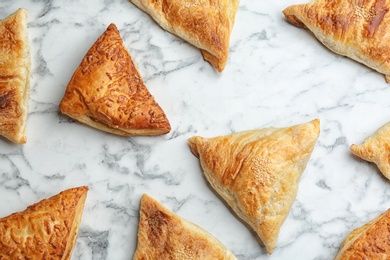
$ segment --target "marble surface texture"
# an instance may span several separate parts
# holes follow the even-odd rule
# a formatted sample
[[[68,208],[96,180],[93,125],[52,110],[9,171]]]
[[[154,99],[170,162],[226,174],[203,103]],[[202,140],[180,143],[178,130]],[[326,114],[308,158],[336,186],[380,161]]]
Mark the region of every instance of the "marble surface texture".
[[[204,61],[199,50],[162,29],[148,16],[127,0],[110,1],[2,0],[0,4],[0,20],[23,6],[29,11],[28,26],[32,63],[32,73],[26,145],[15,145],[0,137],[0,217],[23,210],[29,205],[71,187],[88,185],[89,189],[77,242],[71,259],[131,259],[135,250],[140,198],[145,192],[182,217],[200,226],[215,236],[240,259],[333,259],[347,234],[390,208],[390,182],[381,175],[376,166],[354,157],[349,150],[351,143],[359,144],[379,127],[390,120],[390,85],[385,82],[384,76],[358,63],[333,53],[324,47],[306,30],[294,27],[285,21],[281,10],[299,0],[249,0],[241,1],[231,37],[229,58],[225,70],[220,74],[208,63]],[[315,148],[301,179],[297,196],[290,213],[282,227],[274,254],[268,255],[254,233],[233,214],[210,187],[203,176],[198,160],[189,150],[187,139],[194,135],[209,137],[245,130],[272,126],[283,127],[309,121],[315,118],[321,119],[321,132]],[[61,114],[58,107],[70,78],[88,49],[111,23],[115,23],[149,90],[166,113],[172,126],[172,131],[167,135],[155,137],[120,137],[105,133],[83,125]]]

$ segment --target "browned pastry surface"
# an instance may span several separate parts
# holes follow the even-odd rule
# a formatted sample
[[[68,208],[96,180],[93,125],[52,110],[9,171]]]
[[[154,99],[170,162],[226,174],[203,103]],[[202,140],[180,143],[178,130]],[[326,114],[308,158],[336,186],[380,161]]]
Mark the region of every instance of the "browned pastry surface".
[[[351,152],[362,159],[371,162],[375,163],[384,176],[388,179],[390,179],[390,122],[381,127],[370,136],[365,139],[363,144],[359,145],[352,144],[350,148]]]
[[[41,201],[35,204],[30,206],[25,210],[0,219],[0,259],[70,259],[74,245],[75,245],[85,200],[88,188],[83,186],[66,190],[50,198]]]
[[[211,1],[197,0],[131,0],[136,6],[148,14],[164,29],[178,36],[187,41],[201,50],[205,60],[209,61],[219,72],[224,70],[228,57],[230,37],[239,3],[238,0],[215,0]]]
[[[390,79],[390,15],[389,11],[390,5],[390,1],[382,0],[347,1],[313,0],[306,4],[293,5],[285,9],[283,12],[287,20],[294,25],[308,29],[313,32],[317,39],[334,52],[357,61],[385,75],[388,83]]]
[[[13,142],[21,144],[26,142],[26,123],[28,111],[28,104],[30,84],[30,49],[28,40],[27,25],[27,19],[28,13],[26,9],[18,9],[15,13],[0,21],[0,134]]]
[[[69,82],[64,96],[60,104],[60,108],[61,112],[85,124],[110,133],[126,136],[133,135],[158,135],[168,133],[171,128],[168,120],[164,112],[147,89],[130,55],[124,46],[118,30],[114,24],[111,24],[90,49],[85,56]]]
[[[255,230],[267,248],[268,253],[272,253],[276,245],[277,239],[281,226],[288,215],[296,196],[300,177],[306,166],[319,134],[319,120],[317,119],[308,123],[285,128],[267,128],[240,132],[225,136],[206,138],[195,136],[188,140],[191,150],[199,159],[205,175],[211,185],[239,216]]]
[[[347,237],[343,243],[335,259],[335,260],[362,259],[377,260],[390,259],[390,210],[387,211],[368,223],[359,228],[352,231]]]
[[[144,194],[141,200],[141,204],[139,226],[137,248],[133,259],[169,259],[173,260],[192,259],[236,259],[234,255],[218,240],[203,229],[171,212],[148,195]]]

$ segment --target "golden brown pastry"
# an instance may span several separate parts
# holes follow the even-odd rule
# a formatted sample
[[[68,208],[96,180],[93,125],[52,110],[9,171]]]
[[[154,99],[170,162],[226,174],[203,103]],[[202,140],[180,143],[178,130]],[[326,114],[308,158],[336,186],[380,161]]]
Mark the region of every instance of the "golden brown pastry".
[[[255,230],[265,245],[269,254],[273,253],[281,226],[288,215],[296,196],[300,177],[306,166],[319,134],[319,119],[307,123],[285,128],[269,128],[240,132],[225,136],[206,138],[195,136],[188,140],[192,151],[199,159],[206,178],[219,195],[228,203],[235,213]]]
[[[147,89],[130,55],[124,46],[118,30],[114,24],[111,24],[88,51],[81,63],[73,75],[68,85],[64,96],[60,104],[60,108],[61,112],[81,122],[90,126],[113,134],[125,136],[138,135],[159,135],[168,133],[171,128],[168,120],[164,112],[154,99]]]
[[[375,163],[379,169],[386,178],[390,179],[390,160],[389,162],[390,154],[390,122],[381,127],[373,134],[365,139],[362,145],[358,145],[352,144],[350,148],[351,152],[355,155],[359,157],[364,160]]]
[[[0,259],[62,259],[60,260],[70,259],[72,251],[76,242],[79,227],[88,188],[84,186],[66,190],[50,198],[41,201],[35,204],[30,206],[25,210],[0,219]]]
[[[28,104],[30,89],[30,48],[28,39],[27,24],[28,11],[25,9],[18,9],[17,11],[3,20],[0,20],[0,135],[1,135],[16,143],[21,144],[26,143],[26,125],[28,110]]]
[[[176,35],[190,43],[201,50],[203,55],[204,59],[208,61],[220,72],[224,69],[228,58],[230,37],[239,3],[239,0],[228,0],[216,1],[194,0],[131,0],[138,8],[147,13],[164,29]]]
[[[232,259],[237,259],[222,243],[203,229],[171,212],[148,195],[144,194],[141,200],[141,204],[139,226],[137,248],[135,253],[133,259],[169,259],[173,260],[190,259]]]
[[[354,230],[349,234],[343,243],[338,253],[335,258],[335,260],[362,259],[379,260],[386,259],[390,259],[390,210],[388,210],[373,220],[366,224],[361,227]]]
[[[320,0],[313,0],[306,4],[293,5],[287,8],[283,12],[288,22],[296,26],[309,29],[321,43],[334,52],[340,55],[346,56],[367,66],[385,75],[388,83],[390,80],[390,15],[389,11],[390,5],[390,1],[379,1],[375,0],[359,1],[342,1]]]

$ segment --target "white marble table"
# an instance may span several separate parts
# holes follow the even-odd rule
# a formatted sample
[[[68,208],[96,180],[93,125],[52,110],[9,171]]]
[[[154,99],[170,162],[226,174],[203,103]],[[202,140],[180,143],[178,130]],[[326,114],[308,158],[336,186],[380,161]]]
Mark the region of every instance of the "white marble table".
[[[218,238],[240,259],[333,259],[347,234],[353,229],[362,225],[390,207],[390,182],[383,177],[374,165],[358,159],[350,153],[349,146],[353,143],[361,144],[365,137],[390,120],[390,85],[386,83],[383,76],[355,62],[332,53],[324,47],[307,31],[288,24],[281,13],[284,8],[299,1],[276,0],[247,0],[241,2],[231,38],[230,53],[226,68],[221,74],[204,61],[199,50],[165,31],[127,0],[111,1],[34,1],[0,1],[0,20],[22,6],[29,10],[28,27],[32,53],[32,76],[27,133],[28,139],[26,145],[16,145],[0,138],[0,217],[25,209],[29,205],[71,187],[85,185],[90,187],[73,259],[131,259],[135,250],[140,196],[147,193],[181,216],[199,225]],[[210,137],[238,131],[271,126],[280,127],[306,122],[315,118],[321,119],[321,134],[300,183],[297,198],[281,230],[277,247],[272,255],[268,255],[254,233],[235,217],[208,185],[203,175],[198,161],[189,150],[187,139],[194,135]],[[153,137],[120,137],[104,133],[78,123],[59,113],[58,106],[70,78],[87,50],[112,22],[116,24],[150,91],[167,114],[173,130],[165,136]]]

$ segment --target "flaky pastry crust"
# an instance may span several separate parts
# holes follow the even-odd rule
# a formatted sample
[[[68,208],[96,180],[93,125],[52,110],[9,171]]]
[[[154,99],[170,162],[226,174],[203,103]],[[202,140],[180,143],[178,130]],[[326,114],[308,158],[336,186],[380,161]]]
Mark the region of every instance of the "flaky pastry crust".
[[[30,69],[31,65],[30,58],[30,47],[28,39],[27,23],[28,11],[25,9],[18,9],[17,11],[3,20],[0,20],[0,134],[13,142],[20,144],[26,143],[26,125],[28,110],[28,104],[30,89]]]
[[[171,212],[148,195],[144,194],[141,200],[140,219],[139,224],[137,248],[133,260],[150,259],[169,259],[173,260],[192,259],[218,259],[233,260],[237,258],[218,240],[206,231],[198,226],[186,220]]]
[[[135,0],[131,0],[136,6],[148,14],[164,29],[178,36],[200,49],[201,49],[204,59],[208,61],[220,72],[224,70],[228,58],[230,37],[239,3],[239,0],[214,0],[210,1],[200,0]]]
[[[25,210],[0,219],[0,259],[70,259],[72,251],[76,242],[79,227],[88,187],[83,186],[66,190],[50,198],[41,201],[35,204],[30,206]]]
[[[387,82],[390,82],[390,15],[389,11],[390,5],[390,1],[386,0],[374,0],[354,1],[350,0],[340,1],[318,0],[313,0],[306,4],[293,5],[285,9],[283,12],[287,20],[292,24],[303,28],[307,28],[315,35],[318,40],[335,53],[346,56],[367,66],[385,75]]]
[[[130,55],[124,46],[118,30],[114,24],[111,24],[88,51],[81,63],[73,75],[68,85],[64,96],[59,106],[61,112],[81,122],[90,126],[113,134],[125,136],[138,135],[159,135],[168,133],[171,128],[168,120],[164,112],[147,89]]]
[[[355,155],[364,160],[375,163],[378,167],[382,174],[388,179],[390,179],[390,160],[389,162],[390,154],[390,122],[381,127],[370,136],[364,140],[363,144],[359,145],[352,144],[350,147],[351,152]]]
[[[285,128],[267,128],[240,132],[225,136],[206,138],[195,136],[188,140],[191,150],[199,159],[206,178],[219,195],[225,200],[235,213],[255,230],[265,245],[269,254],[273,253],[281,226],[288,215],[296,196],[300,177],[306,166],[319,134],[319,120],[317,119],[308,123]]]
[[[347,236],[334,260],[364,259],[377,260],[390,259],[390,232],[389,228],[390,224],[390,210],[386,211],[368,223],[354,230]]]

